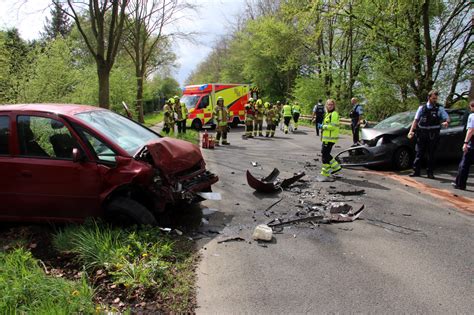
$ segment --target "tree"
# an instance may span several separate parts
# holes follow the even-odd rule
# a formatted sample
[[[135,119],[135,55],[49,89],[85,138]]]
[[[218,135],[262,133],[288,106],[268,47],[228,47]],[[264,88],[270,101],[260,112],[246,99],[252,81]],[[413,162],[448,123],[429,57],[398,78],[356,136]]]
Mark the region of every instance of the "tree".
[[[139,122],[144,122],[143,103],[143,86],[147,75],[163,64],[175,61],[174,55],[167,52],[170,48],[168,38],[172,35],[163,33],[165,27],[178,21],[177,14],[191,7],[185,3],[181,4],[176,0],[131,0],[128,7],[129,18],[126,21],[126,42],[125,49],[131,58],[135,66],[136,86],[136,106],[138,113],[138,118]],[[163,48],[159,52],[158,48]]]
[[[53,3],[52,9],[50,10],[51,18],[46,18],[46,22],[44,26],[44,31],[42,35],[46,40],[50,40],[55,39],[60,36],[64,38],[70,33],[71,29],[71,24],[68,15],[64,11],[62,3]]]
[[[126,16],[126,8],[129,0],[116,0],[112,1],[102,0],[76,1],[70,0],[66,0],[67,7],[62,11],[72,18],[84,41],[89,51],[94,58],[97,66],[97,71],[99,86],[99,106],[105,108],[109,108],[110,104],[110,73],[114,64],[121,42]],[[54,4],[59,6],[62,0],[53,0]]]

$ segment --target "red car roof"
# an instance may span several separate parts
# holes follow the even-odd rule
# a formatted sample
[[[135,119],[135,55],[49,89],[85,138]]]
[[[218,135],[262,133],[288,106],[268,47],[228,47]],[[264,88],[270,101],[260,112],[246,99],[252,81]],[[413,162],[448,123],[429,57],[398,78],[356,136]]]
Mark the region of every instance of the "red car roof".
[[[104,109],[97,107],[87,105],[67,104],[17,104],[15,105],[0,105],[0,111],[34,111],[52,113],[72,116],[78,113],[91,111],[104,110]]]

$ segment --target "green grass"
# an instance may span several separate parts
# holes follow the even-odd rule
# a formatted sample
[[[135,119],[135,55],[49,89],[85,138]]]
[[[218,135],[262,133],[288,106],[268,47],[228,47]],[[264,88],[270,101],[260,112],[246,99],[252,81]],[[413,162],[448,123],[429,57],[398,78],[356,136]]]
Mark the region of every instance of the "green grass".
[[[185,134],[179,134],[177,133],[166,135],[163,133],[161,133],[162,135],[167,136],[178,139],[184,140],[190,142],[194,144],[199,144],[199,132],[193,129],[187,129]]]
[[[151,127],[163,121],[163,112],[153,112],[155,113],[146,114],[144,117],[144,125],[148,127]]]
[[[60,278],[54,278],[45,274],[40,265],[39,261],[34,258],[30,252],[22,248],[18,248],[8,252],[0,252],[0,314],[60,314],[83,313],[94,313],[94,304],[92,301],[94,291],[88,284],[84,276],[81,281],[71,281]]]
[[[193,269],[195,257],[192,250],[192,243],[186,240],[177,241],[164,234],[158,228],[124,229],[115,228],[93,222],[83,225],[69,226],[53,236],[53,245],[58,251],[74,253],[78,260],[82,264],[91,272],[100,269],[105,270],[114,284],[121,285],[129,296],[139,294],[159,294],[166,303],[165,308],[173,312],[189,312],[192,304],[194,285],[194,274]]]

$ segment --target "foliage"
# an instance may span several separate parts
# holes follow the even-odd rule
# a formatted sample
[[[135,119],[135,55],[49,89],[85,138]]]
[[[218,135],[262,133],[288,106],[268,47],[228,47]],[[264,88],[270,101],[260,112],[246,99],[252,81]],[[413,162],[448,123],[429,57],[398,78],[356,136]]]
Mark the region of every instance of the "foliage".
[[[46,40],[52,40],[60,37],[64,38],[68,35],[71,30],[71,24],[68,15],[64,11],[62,3],[53,3],[52,7],[50,11],[51,19],[46,18],[46,22],[44,26],[44,31],[42,35]]]
[[[92,299],[94,293],[84,277],[79,281],[75,282],[66,280],[61,278],[54,278],[46,275],[39,265],[39,261],[33,258],[30,252],[21,248],[8,252],[0,252],[0,296],[0,313],[5,314],[14,314],[18,313],[31,314],[60,314],[83,313],[94,313],[94,306]]]
[[[177,300],[183,299],[184,304],[176,304],[171,307],[174,311],[187,310],[187,303],[192,291],[192,275],[188,274],[191,270],[193,260],[190,247],[184,247],[161,232],[158,228],[144,227],[137,229],[124,229],[109,227],[93,221],[87,224],[78,226],[69,226],[57,232],[53,239],[53,244],[56,249],[62,252],[70,252],[76,254],[78,259],[89,270],[105,270],[111,277],[114,284],[123,285],[131,294],[135,289],[143,288],[157,292],[161,292],[165,297],[175,293],[179,293]]]
[[[144,125],[148,127],[152,127],[158,124],[163,121],[163,112],[156,112],[152,113],[145,115],[144,120]]]

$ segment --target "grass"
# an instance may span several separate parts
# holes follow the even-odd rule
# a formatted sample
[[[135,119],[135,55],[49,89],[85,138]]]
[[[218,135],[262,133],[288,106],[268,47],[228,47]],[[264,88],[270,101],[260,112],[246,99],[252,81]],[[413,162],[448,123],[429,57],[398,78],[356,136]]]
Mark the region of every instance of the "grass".
[[[144,117],[144,125],[148,127],[151,127],[158,124],[163,121],[163,112],[154,112],[152,113],[146,114]]]
[[[54,278],[47,275],[40,266],[39,261],[34,258],[30,252],[22,248],[18,248],[8,252],[0,252],[0,314],[60,314],[83,313],[94,313],[94,304],[92,301],[94,293],[93,289],[89,286],[84,276],[80,281],[72,281],[60,278]]]
[[[179,134],[177,133],[166,135],[162,133],[162,135],[164,135],[170,137],[187,141],[197,145],[199,144],[199,132],[193,129],[187,129],[185,134]]]
[[[70,226],[55,234],[53,238],[53,246],[60,252],[74,253],[77,259],[91,273],[100,269],[106,271],[112,282],[127,292],[128,296],[141,296],[158,295],[165,304],[164,308],[172,312],[189,312],[193,306],[194,274],[193,269],[195,257],[192,250],[192,242],[185,240],[173,240],[157,228],[125,229],[114,228],[94,222],[90,222],[84,225]]]

